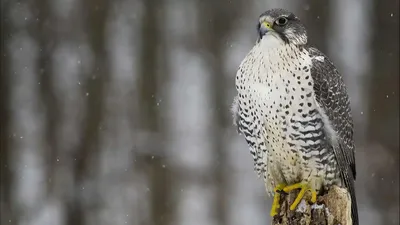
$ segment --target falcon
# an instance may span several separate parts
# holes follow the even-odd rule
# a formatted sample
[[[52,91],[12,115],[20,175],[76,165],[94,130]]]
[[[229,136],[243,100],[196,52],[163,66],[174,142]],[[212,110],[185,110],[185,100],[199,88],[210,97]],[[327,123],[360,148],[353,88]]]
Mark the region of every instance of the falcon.
[[[317,196],[334,185],[346,188],[350,194],[351,204],[352,223],[358,225],[358,215],[354,184],[356,176],[353,133],[353,123],[349,99],[343,79],[341,75],[328,57],[309,43],[305,26],[293,13],[283,9],[271,9],[260,15],[257,25],[258,38],[254,46],[242,61],[237,72],[235,81],[237,93],[232,106],[234,121],[240,134],[244,136],[254,160],[254,167],[259,176],[263,177],[267,192],[274,196],[271,212],[271,216],[277,215],[279,208],[280,193],[300,189],[298,196],[289,208],[294,211],[308,190],[311,194],[311,202],[316,202]]]

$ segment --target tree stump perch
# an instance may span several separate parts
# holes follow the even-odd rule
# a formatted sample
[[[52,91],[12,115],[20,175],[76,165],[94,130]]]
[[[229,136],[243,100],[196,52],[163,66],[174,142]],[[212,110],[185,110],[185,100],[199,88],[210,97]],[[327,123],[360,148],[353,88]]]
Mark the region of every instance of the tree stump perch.
[[[272,225],[352,225],[351,210],[351,200],[349,194],[346,189],[335,186],[333,186],[325,195],[319,196],[316,203],[312,204],[303,199],[295,210],[291,211],[289,207],[296,197],[299,191],[294,191],[286,195],[281,195],[280,208],[280,212],[273,218]],[[305,199],[310,199],[310,195],[306,195]]]

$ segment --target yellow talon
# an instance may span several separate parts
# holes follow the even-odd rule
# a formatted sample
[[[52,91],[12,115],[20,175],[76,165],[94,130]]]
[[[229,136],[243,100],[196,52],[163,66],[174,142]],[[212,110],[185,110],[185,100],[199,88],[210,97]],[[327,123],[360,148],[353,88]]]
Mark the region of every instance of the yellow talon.
[[[298,195],[295,200],[290,207],[290,210],[295,210],[297,206],[305,195],[306,191],[310,191],[311,193],[311,202],[314,203],[316,202],[317,198],[317,194],[315,190],[311,189],[307,183],[299,183],[288,186],[287,186],[282,190],[287,193],[295,189],[301,189]]]
[[[279,200],[280,202],[280,195],[279,191],[282,191],[285,186],[285,184],[278,184],[274,189],[274,196],[273,203],[271,208],[271,212],[270,213],[271,217],[273,217],[279,213],[277,212],[280,207]]]
[[[310,189],[312,197],[311,198],[311,202],[314,203],[317,201],[317,192],[314,190]]]

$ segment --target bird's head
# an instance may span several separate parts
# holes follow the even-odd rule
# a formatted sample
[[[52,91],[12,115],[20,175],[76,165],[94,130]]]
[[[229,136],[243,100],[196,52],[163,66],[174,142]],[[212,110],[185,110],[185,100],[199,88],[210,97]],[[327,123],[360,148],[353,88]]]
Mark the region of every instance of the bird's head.
[[[284,9],[271,9],[260,15],[257,27],[258,32],[259,36],[258,41],[262,40],[265,36],[270,35],[274,36],[281,39],[284,43],[288,44],[303,45],[307,43],[307,34],[306,30],[304,26],[298,18],[292,13]]]

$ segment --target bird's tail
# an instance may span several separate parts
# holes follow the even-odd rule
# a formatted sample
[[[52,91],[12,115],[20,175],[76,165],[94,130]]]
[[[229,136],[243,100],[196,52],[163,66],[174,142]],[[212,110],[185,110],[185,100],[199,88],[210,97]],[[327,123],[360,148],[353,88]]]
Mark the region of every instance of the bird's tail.
[[[345,186],[350,194],[351,202],[351,211],[352,221],[353,225],[359,225],[358,211],[356,198],[355,189],[355,181],[353,173],[350,171],[345,171],[343,172],[342,173],[342,179],[344,183]]]

